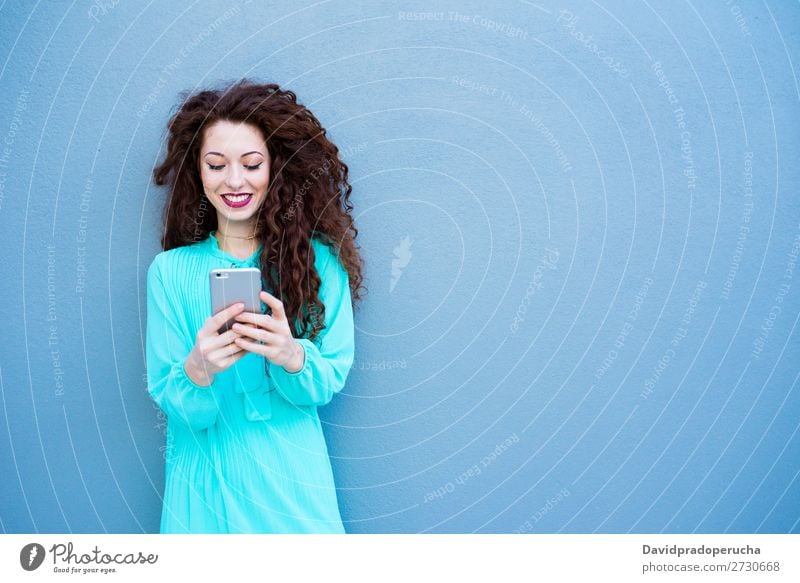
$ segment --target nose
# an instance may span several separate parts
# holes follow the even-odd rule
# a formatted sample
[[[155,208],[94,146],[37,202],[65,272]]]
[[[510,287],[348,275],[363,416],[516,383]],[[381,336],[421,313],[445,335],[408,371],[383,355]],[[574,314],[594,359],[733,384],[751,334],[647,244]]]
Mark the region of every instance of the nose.
[[[226,182],[233,192],[237,192],[244,184],[244,177],[243,170],[235,164],[234,164],[229,167],[231,168],[227,176]]]

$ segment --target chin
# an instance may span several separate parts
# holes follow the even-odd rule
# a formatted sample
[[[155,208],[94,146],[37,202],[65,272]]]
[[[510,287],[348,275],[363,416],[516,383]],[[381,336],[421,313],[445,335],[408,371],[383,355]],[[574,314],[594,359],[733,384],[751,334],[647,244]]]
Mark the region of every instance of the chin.
[[[243,220],[248,219],[256,215],[262,204],[264,199],[251,201],[247,206],[240,209],[229,207],[221,197],[218,197],[214,205],[217,211],[225,217],[234,218],[237,220]]]

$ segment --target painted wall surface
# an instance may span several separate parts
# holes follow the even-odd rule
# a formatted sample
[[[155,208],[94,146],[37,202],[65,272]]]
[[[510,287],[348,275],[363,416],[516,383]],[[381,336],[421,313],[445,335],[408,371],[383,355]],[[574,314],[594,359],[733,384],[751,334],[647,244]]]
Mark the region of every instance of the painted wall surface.
[[[356,312],[356,361],[344,392],[320,410],[348,533],[487,533],[779,533],[800,532],[800,409],[798,321],[800,314],[800,207],[798,203],[800,6],[782,1],[653,2],[475,2],[128,2],[96,1],[43,3],[5,2],[0,10],[0,218],[3,222],[2,353],[0,363],[0,526],[4,532],[157,533],[164,477],[165,421],[145,391],[145,271],[156,253],[165,191],[151,184],[151,170],[163,154],[165,126],[181,91],[248,77],[289,87],[316,114],[348,162],[369,292]]]

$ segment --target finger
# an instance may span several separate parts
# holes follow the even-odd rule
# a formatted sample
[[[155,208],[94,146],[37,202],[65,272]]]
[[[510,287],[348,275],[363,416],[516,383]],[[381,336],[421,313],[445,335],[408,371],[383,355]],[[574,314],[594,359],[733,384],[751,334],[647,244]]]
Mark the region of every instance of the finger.
[[[266,346],[243,338],[240,338],[235,341],[237,345],[242,347],[246,350],[250,352],[266,356],[267,352]]]
[[[251,328],[245,325],[243,328],[237,330],[245,340],[261,341],[268,344],[272,344],[276,343],[280,335],[260,328]]]
[[[265,291],[261,290],[260,295],[261,299],[269,306],[272,311],[273,317],[277,319],[285,319],[286,317],[284,308],[283,304],[279,299]]]
[[[280,328],[280,324],[274,317],[264,314],[257,314],[250,312],[242,312],[235,317],[236,322],[251,323],[258,327],[273,331],[278,331]]]
[[[268,333],[260,328],[253,326],[242,324],[234,324],[233,330],[240,334],[241,336],[256,340],[264,340],[264,335]]]
[[[242,351],[242,347],[240,347],[235,344],[231,344],[231,345],[221,348],[210,353],[207,358],[211,362],[216,363],[218,360],[221,361],[228,357],[233,356],[237,354]]]
[[[206,325],[209,327],[205,330],[208,332],[216,332],[229,320],[233,318],[244,309],[244,303],[240,302],[221,310],[208,319]]]
[[[222,361],[222,366],[226,368],[230,367],[243,357],[249,353],[245,350],[241,350],[240,352],[232,356],[227,358]]]
[[[225,346],[211,352],[208,357],[209,360],[217,359],[221,359],[228,356],[238,353],[242,348],[235,343]]]
[[[240,336],[240,333],[232,329],[217,335],[207,340],[207,345],[210,350],[221,348],[230,345],[232,345],[236,338]]]

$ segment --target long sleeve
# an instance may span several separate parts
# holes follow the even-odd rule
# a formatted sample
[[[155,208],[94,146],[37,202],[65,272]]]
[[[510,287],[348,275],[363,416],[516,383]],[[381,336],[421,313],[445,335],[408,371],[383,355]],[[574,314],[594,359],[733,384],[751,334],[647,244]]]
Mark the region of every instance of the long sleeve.
[[[171,302],[164,285],[160,264],[165,256],[159,255],[152,262],[147,273],[146,363],[148,383],[148,393],[168,417],[178,419],[193,430],[198,431],[207,428],[215,423],[219,411],[214,382],[207,387],[196,384],[186,375],[184,363],[193,346],[194,339],[188,338],[186,330],[179,320],[180,309]]]
[[[288,372],[283,367],[270,362],[269,373],[278,392],[287,400],[296,405],[321,406],[330,402],[335,394],[341,391],[354,361],[354,323],[348,272],[326,244],[320,244],[317,248],[315,265],[323,265],[322,269],[317,268],[321,279],[320,298],[325,307],[325,326],[317,338],[318,345],[306,338],[297,339],[304,349],[305,355],[303,367],[295,373]]]

